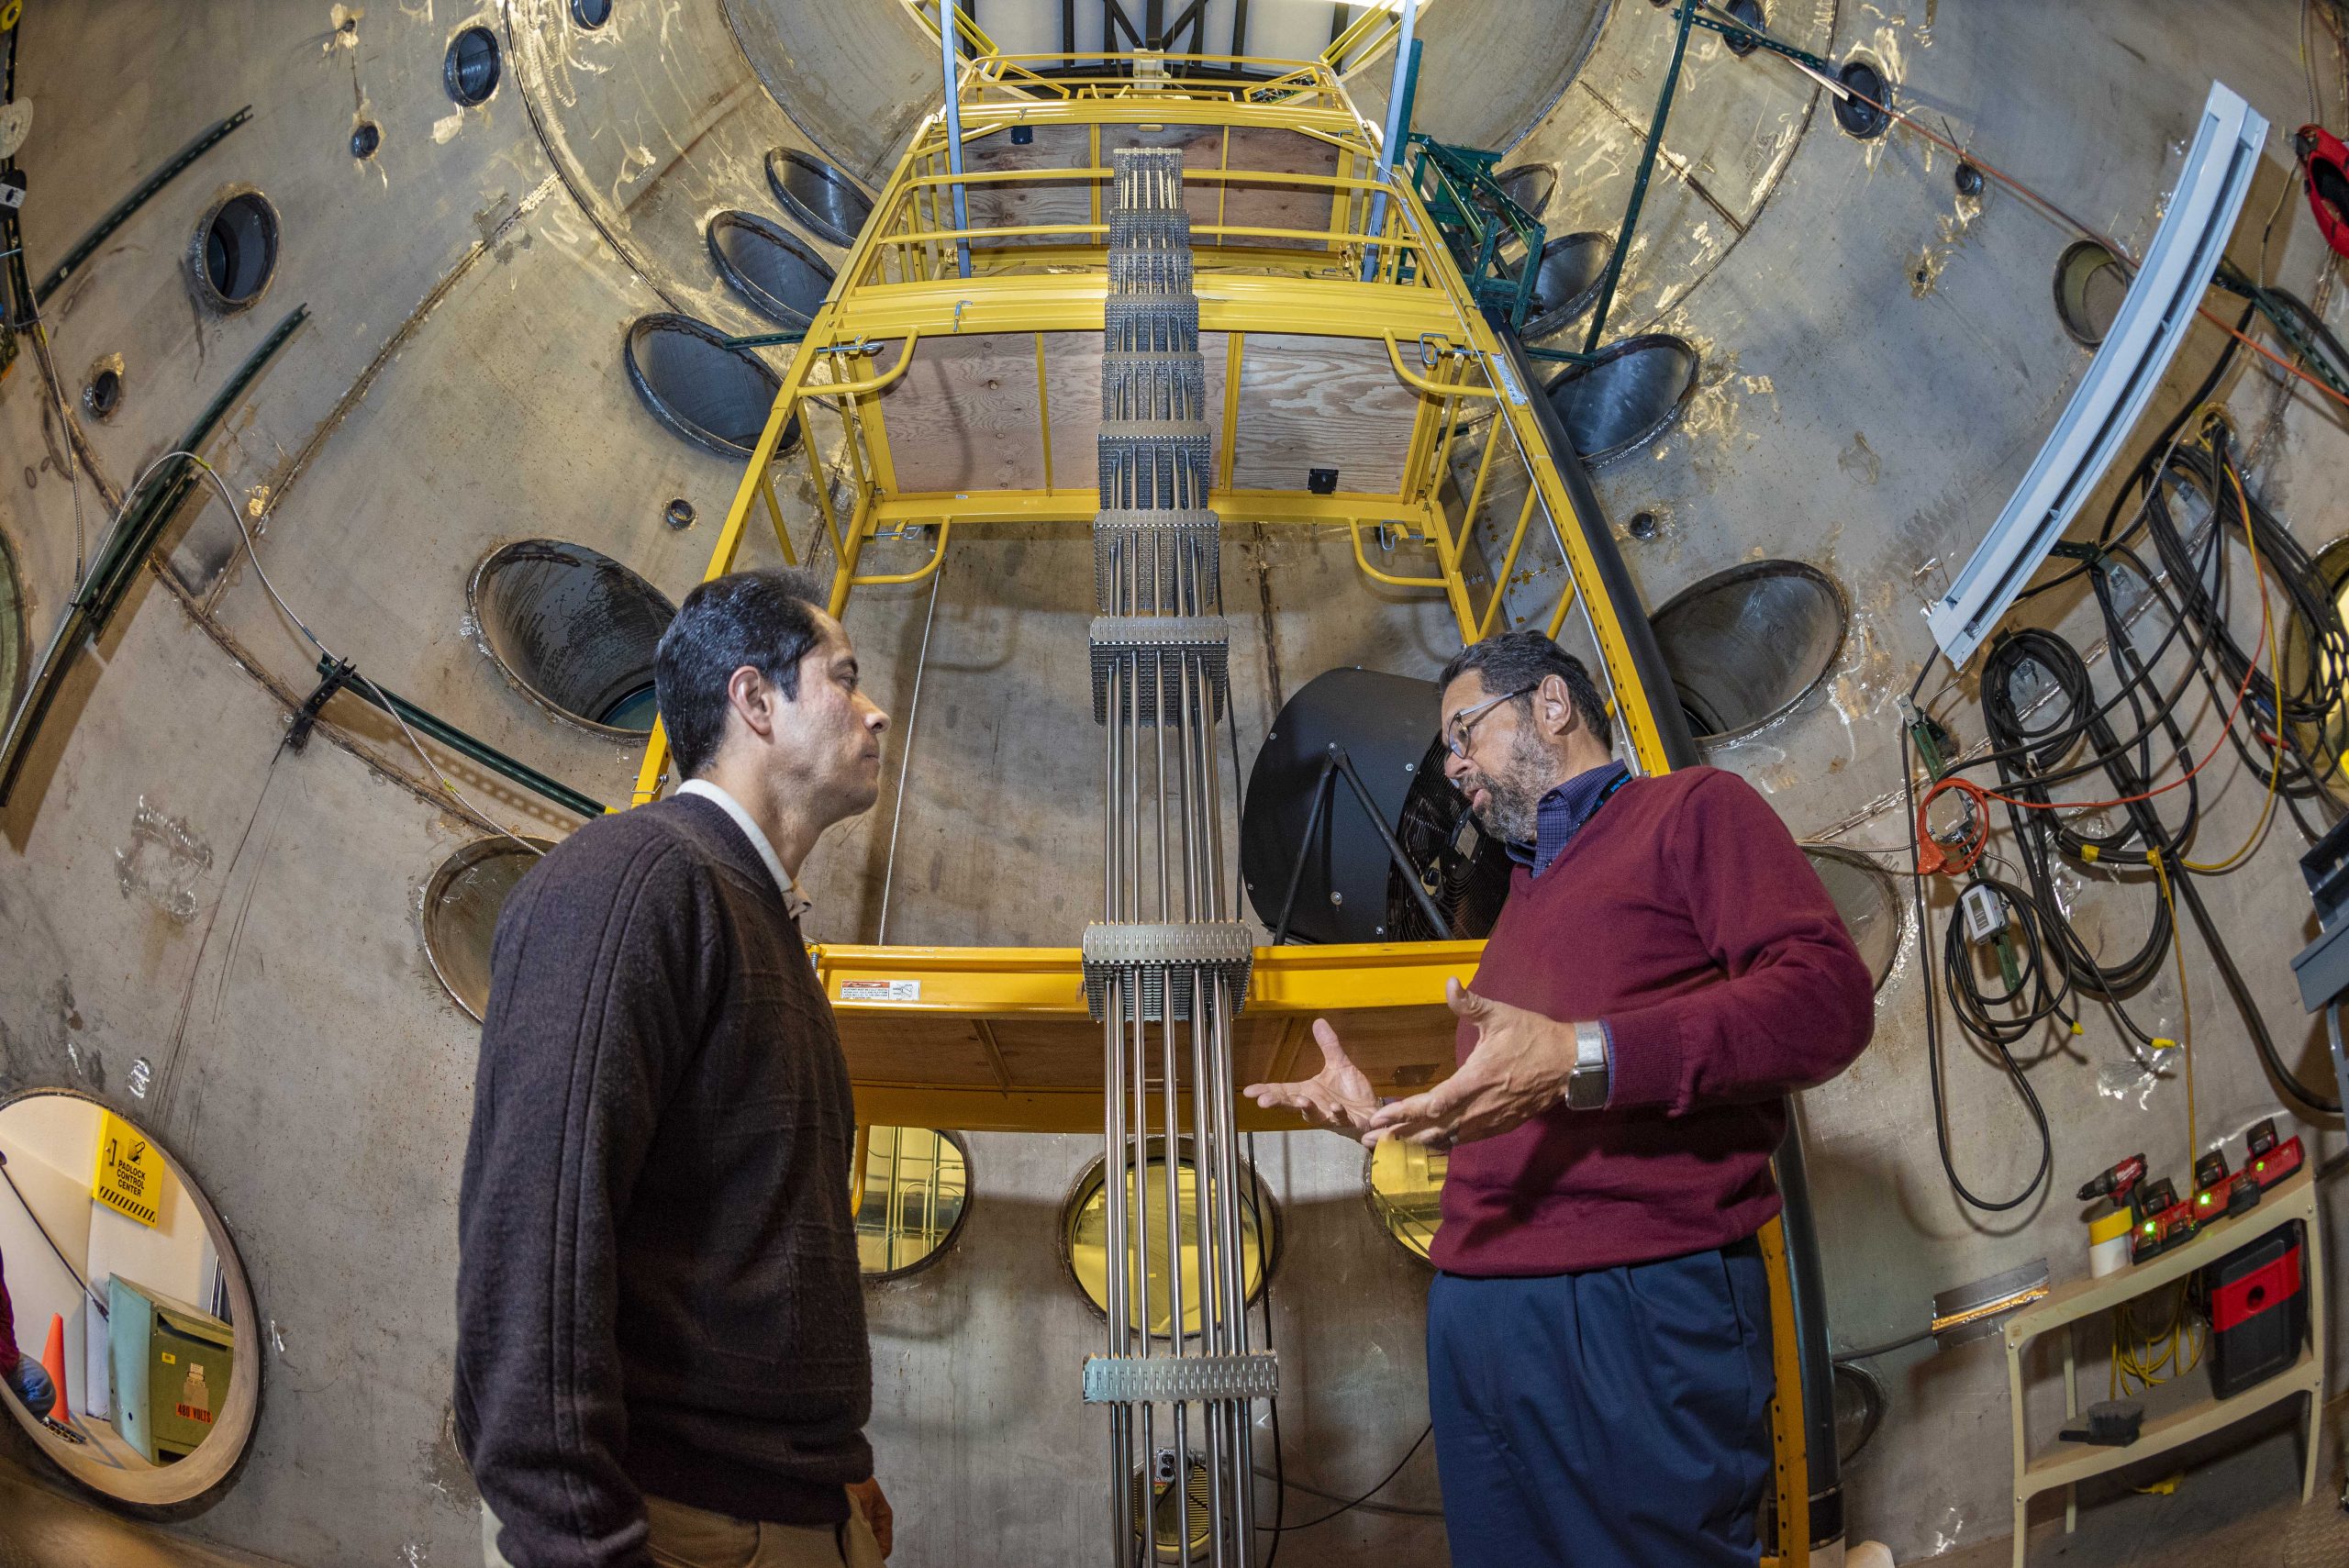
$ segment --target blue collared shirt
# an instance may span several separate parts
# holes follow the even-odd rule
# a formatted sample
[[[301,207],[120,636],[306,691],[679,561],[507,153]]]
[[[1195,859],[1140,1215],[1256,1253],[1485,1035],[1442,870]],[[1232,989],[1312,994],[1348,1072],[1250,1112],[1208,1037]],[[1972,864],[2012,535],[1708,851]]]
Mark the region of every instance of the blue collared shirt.
[[[1537,836],[1533,845],[1509,844],[1507,851],[1517,862],[1529,866],[1536,878],[1543,873],[1593,815],[1611,789],[1630,773],[1626,763],[1617,761],[1576,774],[1547,791],[1537,806]]]

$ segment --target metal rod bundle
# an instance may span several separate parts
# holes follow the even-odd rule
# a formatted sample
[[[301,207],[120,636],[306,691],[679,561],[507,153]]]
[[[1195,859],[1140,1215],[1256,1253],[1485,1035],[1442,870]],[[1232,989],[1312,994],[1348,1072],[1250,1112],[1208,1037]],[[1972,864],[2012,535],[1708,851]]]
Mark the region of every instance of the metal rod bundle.
[[[1108,1347],[1085,1364],[1085,1398],[1108,1406],[1113,1564],[1148,1558],[1208,1568],[1242,1568],[1253,1536],[1252,1400],[1276,1392],[1275,1358],[1249,1351],[1240,1178],[1233,1118],[1232,1019],[1246,996],[1252,948],[1245,925],[1228,917],[1215,728],[1227,695],[1228,636],[1219,608],[1218,522],[1208,503],[1211,458],[1180,153],[1170,149],[1115,151],[1096,544],[1097,609],[1090,638],[1096,713],[1105,726],[1105,917],[1084,937],[1088,998],[1104,1029]],[[1174,1540],[1160,1547],[1159,1496],[1174,1518]],[[1204,1540],[1195,1540],[1192,1499],[1204,1496]],[[1195,1201],[1186,1226],[1182,1173],[1188,1167]]]

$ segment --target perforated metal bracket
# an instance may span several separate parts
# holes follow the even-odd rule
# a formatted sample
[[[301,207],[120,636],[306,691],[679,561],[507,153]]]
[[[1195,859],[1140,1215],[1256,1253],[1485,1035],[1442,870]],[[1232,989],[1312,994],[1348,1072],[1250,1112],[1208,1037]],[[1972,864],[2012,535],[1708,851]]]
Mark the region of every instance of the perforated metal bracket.
[[[1105,615],[1113,612],[1119,601],[1117,578],[1127,557],[1134,562],[1132,579],[1138,593],[1152,580],[1152,567],[1163,564],[1156,581],[1170,584],[1178,580],[1181,555],[1187,550],[1196,563],[1196,580],[1212,606],[1219,574],[1220,522],[1214,512],[1204,510],[1153,510],[1106,507],[1097,517],[1094,528],[1097,604]]]
[[[1085,929],[1082,945],[1083,972],[1089,1012],[1097,1022],[1106,1018],[1108,988],[1113,976],[1127,979],[1126,995],[1138,995],[1144,1021],[1165,1021],[1163,993],[1168,974],[1174,975],[1175,1019],[1190,1017],[1190,978],[1194,973],[1226,981],[1232,1017],[1243,1008],[1252,972],[1253,944],[1248,926],[1238,922],[1093,924]],[[1125,1006],[1127,1018],[1135,1016],[1131,999]]]
[[[1123,706],[1135,724],[1146,727],[1159,725],[1159,690],[1163,684],[1178,692],[1183,673],[1194,667],[1205,671],[1213,713],[1190,713],[1191,719],[1211,723],[1220,718],[1228,676],[1228,633],[1223,617],[1142,616],[1101,616],[1091,622],[1090,645],[1095,714],[1097,722],[1111,721],[1108,700],[1111,672],[1123,669],[1129,675]]]
[[[1084,1367],[1084,1401],[1092,1404],[1138,1404],[1270,1398],[1281,1392],[1277,1354],[1268,1351],[1246,1354],[1184,1357],[1088,1357]]]

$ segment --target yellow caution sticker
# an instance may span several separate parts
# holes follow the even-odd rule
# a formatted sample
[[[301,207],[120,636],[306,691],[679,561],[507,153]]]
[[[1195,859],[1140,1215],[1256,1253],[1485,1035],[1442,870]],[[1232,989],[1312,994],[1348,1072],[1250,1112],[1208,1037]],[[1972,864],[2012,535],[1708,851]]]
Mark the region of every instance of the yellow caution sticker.
[[[134,1127],[110,1111],[104,1113],[92,1195],[99,1202],[150,1228],[157,1224],[166,1170],[161,1152]]]

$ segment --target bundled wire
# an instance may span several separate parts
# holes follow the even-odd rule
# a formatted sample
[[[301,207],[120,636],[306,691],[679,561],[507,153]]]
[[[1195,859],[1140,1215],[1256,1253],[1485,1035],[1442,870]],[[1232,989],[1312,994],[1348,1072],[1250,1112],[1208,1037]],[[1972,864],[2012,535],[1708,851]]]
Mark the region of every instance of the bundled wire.
[[[2263,840],[2279,797],[2312,838],[2302,806],[2334,817],[2349,723],[2349,642],[2332,583],[2279,518],[2249,496],[2223,414],[2210,414],[2189,442],[2190,403],[2128,477],[2093,545],[2070,547],[2082,560],[2054,581],[2087,580],[2110,653],[2111,690],[2100,694],[2085,656],[2060,634],[2035,627],[2004,632],[1987,651],[1979,688],[1988,750],[1957,763],[1919,795],[1903,728],[1903,773],[1918,873],[1919,948],[1928,993],[1928,1051],[1941,1155],[1953,1189],[1969,1205],[1995,1213],[2027,1202],[2053,1166],[2048,1120],[2013,1049],[2048,1022],[2080,1034],[2079,1006],[2094,1002],[2114,1018],[2132,1053],[2149,1073],[2165,1070],[2162,1053],[2176,1048],[2188,1074],[2188,1145],[2194,1143],[2190,1043],[2157,1034],[2133,1016],[2131,1002],[2176,963],[2181,1009],[2186,1006],[2181,920],[2196,927],[2269,1075],[2285,1093],[2317,1113],[2337,1114],[2338,1102],[2300,1081],[2283,1059],[2195,883],[2241,865]],[[1970,880],[1969,897],[1996,901],[2000,984],[1992,984],[1956,919],[1945,933],[1941,967],[1956,1022],[2008,1075],[2041,1140],[2036,1173],[2013,1197],[1985,1199],[1960,1179],[1951,1156],[1922,876],[1938,873]],[[2142,936],[2110,957],[2071,924],[2061,883],[2074,865],[2151,875]],[[2229,747],[2266,786],[2259,821],[2233,852],[2199,862],[2188,855],[2204,816],[2202,774]],[[2221,733],[2198,758],[2178,709],[2199,692],[2222,717]],[[1984,871],[1995,809],[2002,806],[2021,874],[1996,878]],[[1936,837],[1930,818],[1935,800],[1954,795],[1966,803],[1964,821]],[[2258,638],[2239,635],[2232,607],[2245,587],[2257,602]],[[2147,614],[2162,629],[2142,644],[2134,627]],[[2280,621],[2295,628],[2291,660],[2284,658]],[[2214,388],[2224,357],[2197,398]],[[1995,786],[1967,773],[1995,773]]]

